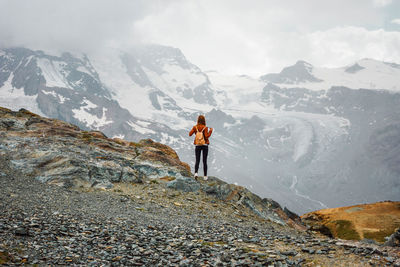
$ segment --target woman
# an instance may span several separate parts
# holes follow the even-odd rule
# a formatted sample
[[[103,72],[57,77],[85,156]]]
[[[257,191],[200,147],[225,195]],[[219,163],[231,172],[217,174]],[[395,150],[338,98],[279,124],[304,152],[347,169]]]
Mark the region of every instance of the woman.
[[[196,160],[195,165],[195,172],[194,176],[196,180],[197,179],[200,160],[201,152],[203,153],[203,164],[204,176],[204,180],[208,180],[207,173],[207,160],[208,152],[209,138],[213,132],[213,128],[210,128],[206,127],[205,117],[203,115],[199,115],[197,121],[197,125],[193,126],[192,130],[189,132],[189,136],[191,136],[195,133],[196,133],[195,140],[194,139],[195,151],[195,156]]]

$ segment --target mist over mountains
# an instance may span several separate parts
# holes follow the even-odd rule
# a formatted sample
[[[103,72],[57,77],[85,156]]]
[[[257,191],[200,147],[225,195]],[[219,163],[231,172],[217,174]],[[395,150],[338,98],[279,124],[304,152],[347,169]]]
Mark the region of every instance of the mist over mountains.
[[[59,55],[17,47],[0,50],[0,106],[14,109],[25,108],[42,115],[67,121],[85,129],[100,130],[110,137],[118,137],[130,140],[150,138],[170,146],[177,151],[182,161],[194,164],[192,141],[187,135],[199,114],[205,114],[209,126],[215,129],[211,142],[209,160],[209,175],[217,176],[229,182],[244,185],[260,196],[272,198],[292,210],[302,213],[326,207],[332,207],[384,200],[400,200],[400,74],[400,65],[368,59],[362,59],[349,66],[333,69],[315,67],[301,60],[278,73],[266,74],[257,79],[246,76],[227,76],[211,71],[205,72],[187,60],[180,49],[157,45],[141,45],[126,51],[111,49],[85,54],[64,53]]]

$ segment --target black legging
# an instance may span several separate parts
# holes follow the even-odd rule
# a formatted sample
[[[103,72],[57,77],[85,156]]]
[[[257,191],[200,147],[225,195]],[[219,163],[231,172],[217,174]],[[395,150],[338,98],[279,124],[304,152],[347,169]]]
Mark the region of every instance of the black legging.
[[[208,151],[208,147],[207,145],[204,145],[200,146],[196,146],[195,149],[195,155],[196,159],[195,166],[195,173],[198,173],[199,166],[200,160],[200,155],[202,150],[203,152],[203,164],[204,176],[207,176],[207,161]]]

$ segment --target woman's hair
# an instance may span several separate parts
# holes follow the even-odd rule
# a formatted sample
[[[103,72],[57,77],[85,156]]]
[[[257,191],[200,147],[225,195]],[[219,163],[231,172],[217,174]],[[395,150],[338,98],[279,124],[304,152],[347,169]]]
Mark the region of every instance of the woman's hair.
[[[197,120],[197,124],[206,125],[205,116],[203,115],[199,115]]]

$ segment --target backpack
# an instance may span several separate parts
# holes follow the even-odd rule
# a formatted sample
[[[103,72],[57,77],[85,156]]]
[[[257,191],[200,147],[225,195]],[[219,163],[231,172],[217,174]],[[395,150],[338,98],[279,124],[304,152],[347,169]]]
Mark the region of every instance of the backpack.
[[[206,143],[203,132],[206,127],[203,128],[202,131],[198,131],[197,125],[196,127],[196,132],[197,130],[195,137],[195,145],[205,145]]]

